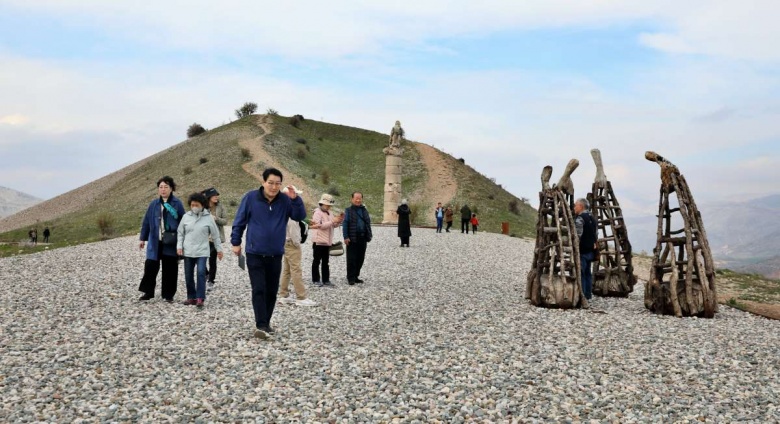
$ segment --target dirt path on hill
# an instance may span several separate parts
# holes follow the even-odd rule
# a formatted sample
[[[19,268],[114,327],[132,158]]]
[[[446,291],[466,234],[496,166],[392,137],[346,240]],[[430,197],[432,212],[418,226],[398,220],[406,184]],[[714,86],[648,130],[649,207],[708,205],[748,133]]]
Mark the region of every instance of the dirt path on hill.
[[[248,149],[253,160],[242,164],[243,169],[257,180],[262,183],[262,170],[259,166],[260,162],[266,165],[265,166],[277,168],[284,174],[284,186],[291,184],[303,192],[302,196],[306,205],[307,211],[313,208],[319,198],[315,196],[319,193],[314,193],[308,186],[303,179],[295,175],[282,165],[265,150],[264,145],[266,137],[273,133],[273,123],[271,118],[266,115],[257,115],[255,124],[263,130],[263,135],[255,138],[240,140],[239,143],[240,147]]]
[[[429,221],[435,224],[433,217],[437,202],[441,202],[445,206],[450,203],[457,193],[458,185],[452,169],[450,165],[439,151],[429,145],[418,142],[414,144],[420,154],[420,157],[428,172],[428,179],[421,194],[413,197],[412,201],[418,203],[424,203],[427,207],[423,216],[432,218],[424,220]]]

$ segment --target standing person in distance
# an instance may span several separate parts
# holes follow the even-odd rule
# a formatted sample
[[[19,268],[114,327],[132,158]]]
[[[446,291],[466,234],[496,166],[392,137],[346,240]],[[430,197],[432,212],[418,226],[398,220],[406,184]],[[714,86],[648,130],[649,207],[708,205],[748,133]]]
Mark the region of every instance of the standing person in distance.
[[[576,214],[575,225],[579,241],[581,271],[582,287],[585,298],[590,301],[592,297],[592,287],[593,283],[592,268],[591,264],[595,259],[595,255],[597,251],[597,225],[595,220],[589,212],[589,201],[583,198],[581,198],[575,201],[574,212]]]
[[[468,234],[469,232],[469,225],[472,213],[470,209],[466,203],[460,210],[461,214],[461,232]]]
[[[449,233],[453,223],[453,217],[454,213],[451,207],[448,205],[445,210],[445,220],[447,224],[446,229],[445,231]]]
[[[477,217],[476,213],[472,213],[472,216],[470,222],[472,227],[472,231],[474,235],[475,233],[476,235],[479,224],[479,221]]]
[[[398,208],[396,212],[398,216],[398,225],[397,230],[398,236],[401,240],[401,247],[409,247],[409,240],[411,236],[410,219],[411,211],[407,203],[407,199],[402,199],[401,204]]]
[[[50,227],[46,226],[43,232],[44,239],[44,243],[49,243],[49,238],[51,233],[49,228]]]
[[[313,247],[313,260],[311,269],[312,281],[315,286],[335,287],[330,278],[329,260],[330,254],[329,255],[330,248],[333,244],[333,230],[341,224],[344,218],[344,213],[334,217],[330,210],[335,203],[332,195],[324,193],[319,201],[319,207],[314,211],[309,229],[312,233]],[[320,273],[320,263],[322,272]]]
[[[161,295],[165,301],[172,303],[177,290],[178,272],[178,258],[176,250],[177,243],[176,236],[179,224],[185,213],[182,202],[172,194],[177,187],[171,176],[164,176],[157,181],[157,191],[158,197],[151,202],[142,221],[139,246],[142,251],[146,245],[146,258],[143,276],[138,290],[143,293],[139,300],[145,301],[153,298],[156,284],[156,278],[162,264]]]
[[[365,282],[359,277],[364,262],[367,243],[371,241],[372,237],[371,223],[369,214],[363,203],[363,197],[361,192],[353,192],[351,199],[351,206],[346,209],[342,225],[342,229],[347,258],[347,281],[349,285]]]
[[[213,187],[202,192],[207,200],[206,208],[207,207],[211,216],[215,222],[218,230],[220,241],[224,242],[225,238],[224,227],[227,223],[225,210],[220,201],[220,193]],[[217,250],[212,238],[209,243],[210,251],[208,270],[207,292],[213,290],[215,286],[215,281],[217,269]]]
[[[306,213],[302,199],[297,194],[292,186],[288,186],[287,194],[281,194],[283,175],[278,169],[268,168],[262,173],[263,183],[259,190],[250,191],[244,195],[236,213],[232,228],[231,241],[233,253],[238,257],[241,253],[242,239],[246,230],[246,262],[252,290],[252,303],[255,320],[255,337],[268,340],[275,332],[270,324],[277,298],[288,223],[289,219],[300,221],[306,218]]]
[[[187,294],[187,299],[183,304],[188,305],[195,305],[201,309],[204,305],[206,294],[206,263],[210,255],[210,246],[215,246],[219,260],[223,257],[221,241],[217,226],[208,210],[204,206],[208,200],[202,193],[194,193],[187,198],[191,210],[185,214],[180,223],[177,232],[177,254],[184,257],[185,279]],[[197,276],[193,275],[193,268],[197,268]],[[197,286],[194,279],[197,278]]]
[[[441,202],[439,202],[436,209],[435,210],[435,216],[437,225],[436,230],[437,234],[442,232],[443,221],[444,217],[444,209],[442,206]]]

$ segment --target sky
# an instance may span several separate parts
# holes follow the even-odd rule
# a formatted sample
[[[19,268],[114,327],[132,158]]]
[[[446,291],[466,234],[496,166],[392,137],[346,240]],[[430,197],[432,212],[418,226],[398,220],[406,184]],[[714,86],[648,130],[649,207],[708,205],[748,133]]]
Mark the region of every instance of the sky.
[[[518,196],[537,202],[542,167],[552,164],[554,182],[572,157],[581,162],[573,177],[578,196],[589,191],[596,171],[589,150],[601,149],[606,173],[627,215],[653,214],[658,203],[659,166],[644,160],[644,151],[653,150],[675,162],[685,176],[698,203],[746,200],[780,192],[780,24],[780,1],[729,1],[608,0],[426,1],[405,4],[395,1],[306,1],[286,2],[173,0],[153,2],[86,0],[0,0],[0,185],[46,199],[67,192],[184,140],[187,127],[194,121],[210,129],[232,121],[234,110],[248,100],[257,103],[259,108],[387,133],[399,119],[409,139],[429,144],[460,159]]]

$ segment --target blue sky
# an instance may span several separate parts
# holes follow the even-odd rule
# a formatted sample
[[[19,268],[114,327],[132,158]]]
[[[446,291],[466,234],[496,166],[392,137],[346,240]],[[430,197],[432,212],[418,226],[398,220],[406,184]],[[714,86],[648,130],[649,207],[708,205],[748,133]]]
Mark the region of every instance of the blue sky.
[[[126,1],[0,0],[0,169],[0,185],[45,198],[59,195],[183,140],[186,127],[196,121],[210,129],[230,121],[234,109],[247,100],[287,115],[299,113],[315,119],[387,132],[399,118],[411,139],[433,145],[465,161],[519,196],[535,199],[543,165],[555,167],[554,180],[571,157],[582,162],[574,177],[578,193],[588,191],[595,171],[588,151],[601,148],[607,172],[628,214],[650,214],[657,204],[658,168],[642,159],[645,150],[656,150],[680,166],[700,203],[742,199],[778,193],[780,140],[780,32],[774,22],[780,3],[770,1],[731,2],[723,1],[617,1],[591,2],[547,0],[465,2],[434,0],[401,7],[395,2],[295,2],[296,6],[255,2],[172,1],[141,5]]]

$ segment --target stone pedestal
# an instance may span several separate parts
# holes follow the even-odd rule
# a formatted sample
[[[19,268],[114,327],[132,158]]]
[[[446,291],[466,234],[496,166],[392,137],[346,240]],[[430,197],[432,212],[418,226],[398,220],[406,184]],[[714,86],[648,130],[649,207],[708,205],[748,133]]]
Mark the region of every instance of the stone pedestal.
[[[386,156],[384,194],[383,217],[382,224],[397,224],[398,218],[396,211],[402,199],[402,157],[403,149],[398,147],[388,147],[383,150]]]

